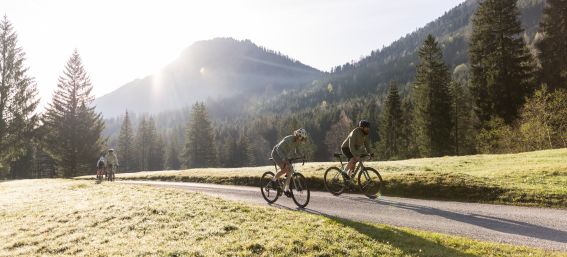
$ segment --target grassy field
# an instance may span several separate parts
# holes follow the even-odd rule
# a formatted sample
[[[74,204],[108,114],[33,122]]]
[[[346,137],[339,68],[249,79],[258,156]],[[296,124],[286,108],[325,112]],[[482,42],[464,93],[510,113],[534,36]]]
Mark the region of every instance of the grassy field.
[[[386,195],[433,199],[512,204],[519,205],[556,207],[567,208],[567,149],[560,149],[525,153],[498,155],[482,155],[418,159],[398,161],[380,162],[370,162],[365,165],[378,169],[384,178],[386,187],[384,191]],[[268,167],[213,169],[196,169],[177,171],[143,172],[127,174],[118,174],[119,179],[167,180],[255,186],[259,185],[259,179],[264,171],[273,170],[273,165]],[[297,167],[310,181],[310,185],[313,189],[324,190],[323,177],[325,171],[329,166],[338,165],[335,161],[327,163],[310,163]]]
[[[465,238],[380,225],[355,222],[294,211],[232,202],[204,195],[177,190],[109,183],[98,184],[88,181],[64,180],[22,180],[24,181],[0,182],[0,256],[37,256],[42,255],[97,256],[292,256],[300,255],[317,256],[567,256],[563,253],[542,251],[537,249],[476,241]]]

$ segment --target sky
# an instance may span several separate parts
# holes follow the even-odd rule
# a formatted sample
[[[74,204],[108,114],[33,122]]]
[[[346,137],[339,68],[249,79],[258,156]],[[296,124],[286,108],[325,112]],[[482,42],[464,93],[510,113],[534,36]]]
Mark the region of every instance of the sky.
[[[249,39],[256,44],[282,53],[301,62],[327,72],[333,67],[353,60],[357,60],[436,19],[464,0],[246,0],[212,0],[190,1],[157,0],[153,1],[137,0],[100,0],[96,1],[76,0],[0,0],[0,14],[5,14],[13,25],[18,35],[18,44],[25,52],[30,75],[34,77],[39,87],[42,107],[50,101],[58,79],[74,49],[78,49],[92,82],[95,96],[102,96],[137,78],[143,78],[159,70],[174,59],[194,42],[219,37],[232,37],[236,39]]]

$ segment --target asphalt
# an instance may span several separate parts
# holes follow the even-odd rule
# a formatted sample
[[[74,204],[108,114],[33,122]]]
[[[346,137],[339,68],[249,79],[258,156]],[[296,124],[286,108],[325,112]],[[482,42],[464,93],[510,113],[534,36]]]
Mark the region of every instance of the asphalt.
[[[498,205],[441,201],[425,200],[391,197],[382,197],[378,199],[368,199],[362,195],[346,194],[337,197],[325,192],[311,192],[311,197],[308,207],[299,210],[290,198],[280,197],[277,202],[270,206],[275,207],[358,221],[385,224],[462,236],[479,240],[542,248],[567,252],[567,210]],[[119,183],[171,187],[217,196],[225,199],[263,205],[268,205],[261,196],[260,189],[255,187],[230,186],[198,183],[147,181],[123,181]]]

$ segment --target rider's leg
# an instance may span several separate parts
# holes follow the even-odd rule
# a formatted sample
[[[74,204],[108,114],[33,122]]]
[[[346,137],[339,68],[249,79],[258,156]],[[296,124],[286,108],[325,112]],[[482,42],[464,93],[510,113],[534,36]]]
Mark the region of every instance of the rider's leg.
[[[356,164],[359,160],[360,159],[354,156],[353,156],[349,161],[346,167],[348,172],[348,175],[351,176],[353,174],[355,167]]]
[[[284,191],[289,191],[289,186],[293,172],[292,173],[293,167],[290,165],[289,164],[286,170],[287,174],[287,177],[284,188]]]

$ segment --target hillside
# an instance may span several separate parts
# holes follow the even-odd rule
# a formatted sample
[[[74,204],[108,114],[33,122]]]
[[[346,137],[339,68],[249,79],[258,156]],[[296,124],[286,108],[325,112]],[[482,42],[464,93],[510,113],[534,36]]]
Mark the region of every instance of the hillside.
[[[455,69],[459,65],[468,63],[468,42],[472,28],[471,19],[478,6],[479,0],[468,0],[448,11],[442,16],[411,33],[408,34],[386,47],[373,51],[368,55],[360,60],[335,67],[330,75],[323,77],[312,87],[299,90],[276,97],[262,106],[262,110],[277,112],[281,110],[296,111],[319,105],[324,101],[328,104],[340,102],[357,97],[364,97],[378,95],[382,95],[390,81],[394,80],[403,85],[414,80],[418,60],[417,51],[429,33],[435,36],[442,48],[445,61],[451,69]],[[544,7],[544,0],[518,0],[522,23],[525,30],[524,38],[530,45],[539,27],[539,23]],[[333,85],[333,94],[328,93],[328,84]],[[402,92],[407,91],[407,87],[403,87]],[[285,108],[292,105],[292,108]]]
[[[96,99],[95,103],[98,111],[108,118],[122,114],[126,109],[139,113],[156,113],[169,110],[174,110],[189,106],[199,100],[233,98],[248,100],[254,97],[262,97],[271,96],[304,85],[321,76],[321,72],[313,68],[291,59],[277,52],[265,49],[254,44],[250,40],[239,41],[229,38],[218,38],[210,40],[196,42],[188,48],[174,61],[159,71],[145,78],[135,80],[106,95]]]

